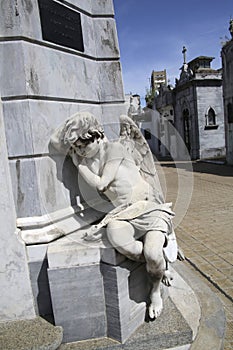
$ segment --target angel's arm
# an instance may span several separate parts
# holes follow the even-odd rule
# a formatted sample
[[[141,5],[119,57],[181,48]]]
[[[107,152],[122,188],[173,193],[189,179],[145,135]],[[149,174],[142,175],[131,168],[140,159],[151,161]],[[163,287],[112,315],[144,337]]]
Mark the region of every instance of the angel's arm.
[[[108,148],[106,152],[106,161],[104,166],[102,175],[100,176],[97,175],[92,172],[87,166],[80,164],[79,167],[78,166],[81,175],[86,181],[89,185],[96,188],[100,191],[105,191],[108,187],[109,185],[114,179],[121,163],[123,159],[123,148],[121,144],[117,143],[111,143],[108,147]]]

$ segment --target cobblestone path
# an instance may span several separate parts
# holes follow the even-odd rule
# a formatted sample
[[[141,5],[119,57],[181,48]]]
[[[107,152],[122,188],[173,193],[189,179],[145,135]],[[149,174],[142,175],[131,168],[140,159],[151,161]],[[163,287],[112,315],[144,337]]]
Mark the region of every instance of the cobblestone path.
[[[227,318],[227,326],[224,346],[224,350],[228,350],[233,349],[233,167],[228,166],[202,162],[184,163],[186,162],[161,162],[157,169],[162,182],[162,186],[166,193],[166,202],[173,202],[178,214],[176,232],[178,243],[190,264],[196,268],[204,277],[209,285],[218,295],[224,305]],[[189,196],[191,200],[188,206]]]

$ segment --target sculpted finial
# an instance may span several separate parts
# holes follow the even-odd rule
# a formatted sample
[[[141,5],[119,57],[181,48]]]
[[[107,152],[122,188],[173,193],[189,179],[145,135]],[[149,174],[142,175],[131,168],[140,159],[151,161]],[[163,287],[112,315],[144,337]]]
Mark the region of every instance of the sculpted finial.
[[[231,17],[230,19],[229,26],[229,30],[231,34],[233,40],[233,20]]]
[[[183,46],[182,55],[183,53],[183,64],[186,64],[186,54],[187,50],[185,46]]]

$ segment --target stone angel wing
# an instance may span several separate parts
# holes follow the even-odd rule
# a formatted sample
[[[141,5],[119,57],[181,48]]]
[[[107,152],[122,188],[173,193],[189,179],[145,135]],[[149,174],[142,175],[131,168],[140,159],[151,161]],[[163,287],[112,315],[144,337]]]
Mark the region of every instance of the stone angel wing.
[[[147,142],[138,127],[132,119],[125,115],[120,115],[120,136],[119,141],[127,150],[134,160],[137,166],[139,167],[141,175],[147,183],[151,185],[153,197],[153,201],[159,204],[164,203],[164,199],[160,183],[156,169],[152,153]]]

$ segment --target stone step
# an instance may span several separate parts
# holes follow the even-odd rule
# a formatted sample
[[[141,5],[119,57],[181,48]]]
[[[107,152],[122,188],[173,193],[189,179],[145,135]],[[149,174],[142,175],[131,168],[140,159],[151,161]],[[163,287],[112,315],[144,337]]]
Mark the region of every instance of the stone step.
[[[40,317],[35,317],[37,318],[26,320],[22,320],[12,321],[0,323],[0,349],[5,350],[56,350],[60,345],[62,341],[63,333],[62,327],[54,326],[45,320]]]
[[[173,265],[172,271],[174,278],[172,286],[168,288],[163,288],[163,292],[164,308],[159,318],[151,322],[147,319],[124,344],[118,342],[108,338],[95,339],[64,344],[61,344],[58,350],[152,350],[169,350],[198,350],[202,349],[209,350],[219,350],[223,349],[223,345],[225,326],[225,318],[223,306],[218,298],[190,267],[186,262],[178,262]]]
[[[123,344],[107,338],[98,339],[87,341],[83,341],[67,344],[62,344],[59,348],[59,350],[116,350],[120,349],[129,350],[149,350],[153,349],[154,350],[178,347],[192,343],[192,330],[169,296],[165,302],[163,311],[159,318],[155,320],[146,322],[136,330],[134,334]]]

